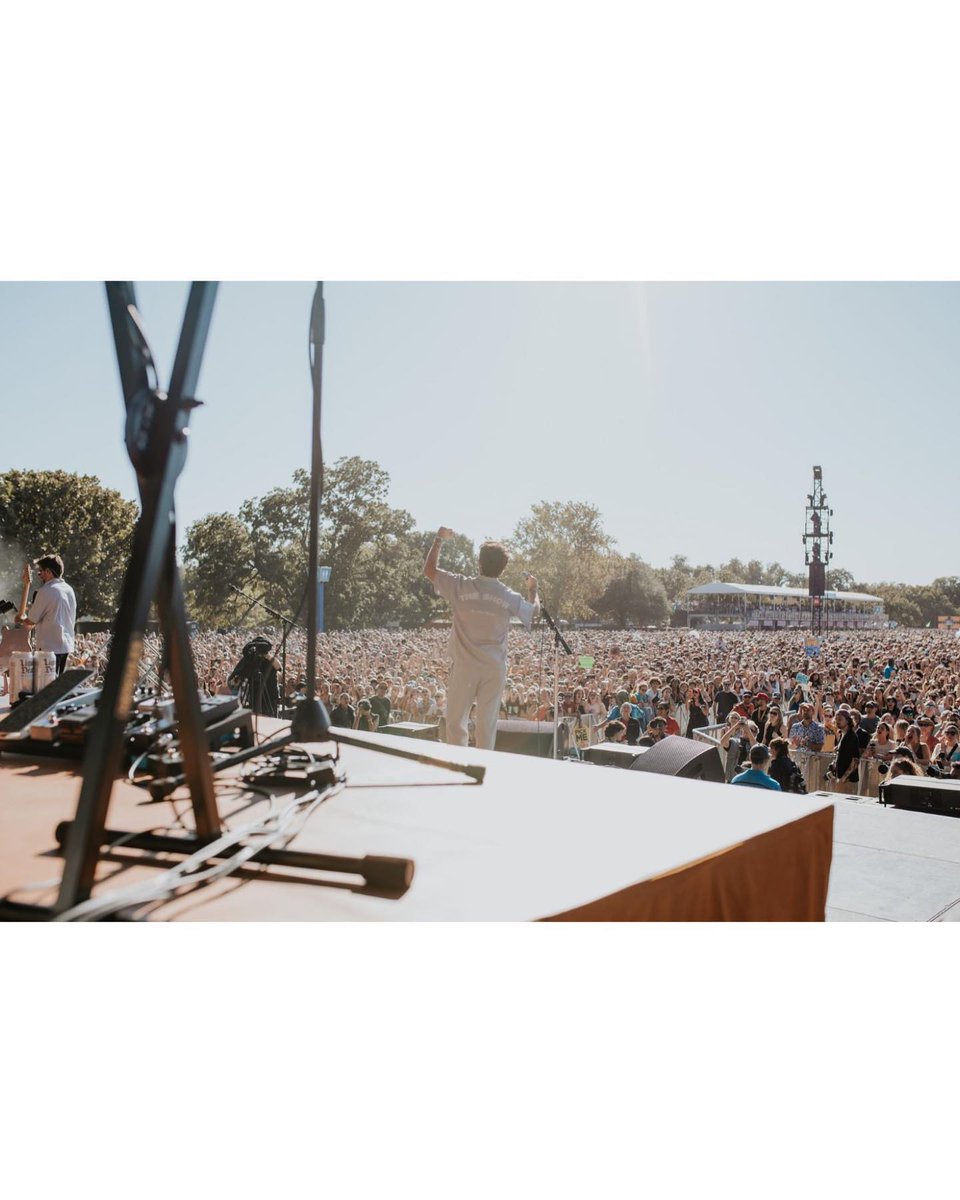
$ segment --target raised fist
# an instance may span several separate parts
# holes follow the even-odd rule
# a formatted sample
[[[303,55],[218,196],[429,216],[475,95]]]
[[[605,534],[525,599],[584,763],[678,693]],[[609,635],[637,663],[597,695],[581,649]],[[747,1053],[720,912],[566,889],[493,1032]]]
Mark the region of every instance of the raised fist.
[[[442,540],[447,540],[452,539],[455,535],[453,530],[448,527],[440,527],[437,533],[437,537]]]

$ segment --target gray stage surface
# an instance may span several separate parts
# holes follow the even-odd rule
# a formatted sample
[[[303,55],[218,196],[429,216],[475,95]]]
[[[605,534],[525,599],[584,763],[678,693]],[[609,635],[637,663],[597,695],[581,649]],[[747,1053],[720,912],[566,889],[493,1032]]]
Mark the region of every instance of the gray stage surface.
[[[960,921],[960,818],[883,807],[875,799],[829,794],[835,805],[833,857],[825,918],[829,921]]]

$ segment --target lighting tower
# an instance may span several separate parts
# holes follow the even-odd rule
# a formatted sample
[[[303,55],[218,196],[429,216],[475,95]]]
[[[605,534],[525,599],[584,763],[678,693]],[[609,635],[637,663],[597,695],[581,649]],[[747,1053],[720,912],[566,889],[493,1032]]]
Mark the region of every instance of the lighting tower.
[[[832,557],[833,534],[830,530],[830,519],[833,513],[827,504],[827,498],[823,488],[821,466],[813,466],[813,492],[808,494],[803,539],[805,550],[805,564],[808,568],[809,595],[811,599],[811,630],[815,633],[821,632],[823,623],[823,599],[826,588],[826,569]]]

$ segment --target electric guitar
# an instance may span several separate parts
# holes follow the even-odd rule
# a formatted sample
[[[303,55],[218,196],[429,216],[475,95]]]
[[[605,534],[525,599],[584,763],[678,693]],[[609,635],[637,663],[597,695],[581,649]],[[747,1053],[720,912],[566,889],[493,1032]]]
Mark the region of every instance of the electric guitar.
[[[29,564],[25,564],[22,575],[23,583],[22,595],[20,605],[18,612],[18,620],[22,621],[26,617],[28,604],[28,596],[31,579],[31,576]]]

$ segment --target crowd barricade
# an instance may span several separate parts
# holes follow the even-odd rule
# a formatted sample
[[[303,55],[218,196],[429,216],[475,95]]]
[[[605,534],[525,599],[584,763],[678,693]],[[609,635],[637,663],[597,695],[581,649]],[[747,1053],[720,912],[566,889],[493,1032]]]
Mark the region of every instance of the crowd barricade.
[[[720,736],[728,727],[725,723],[698,727],[693,732],[693,740],[701,742],[716,747],[720,755],[722,763],[726,767],[727,752],[720,742]]]
[[[861,758],[858,770],[859,776],[858,795],[876,798],[879,796],[879,785],[883,777],[879,772],[880,761],[875,758]]]
[[[800,768],[807,792],[827,791],[840,792],[836,779],[827,777],[830,768],[835,760],[835,752],[819,752],[802,749],[791,750],[791,756]],[[700,728],[694,731],[694,740],[715,746],[719,751],[728,781],[734,772],[727,770],[727,750],[721,745],[720,737],[727,727],[724,723]],[[861,783],[855,787],[859,788],[858,795],[878,796],[879,777],[876,760],[862,759],[861,764]],[[739,739],[731,739],[731,745],[736,741],[739,748]]]
[[[791,756],[797,764],[801,771],[808,794],[819,791],[839,791],[835,779],[828,779],[827,774],[835,759],[835,754],[831,752],[810,751],[802,748],[791,750]]]
[[[575,747],[580,752],[603,740],[600,725],[604,718],[595,714],[560,717],[558,724],[558,757],[566,757],[571,748]],[[552,721],[546,721],[545,724],[552,725]]]
[[[603,740],[601,727],[604,717],[594,714],[585,715],[561,717],[558,724],[559,757],[566,757],[573,746],[580,752]],[[515,725],[517,731],[525,730],[530,724],[529,718],[505,718],[501,717],[498,722],[498,727],[505,732],[510,732],[511,726]],[[544,718],[539,724],[545,729],[553,729],[553,718]]]

